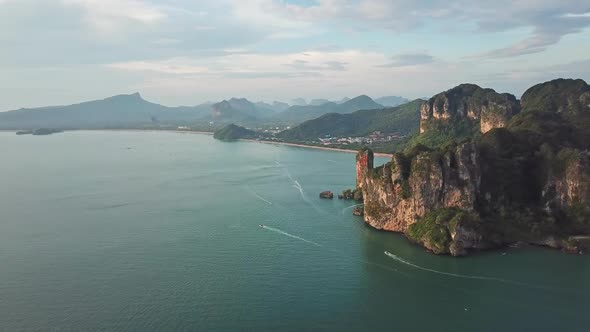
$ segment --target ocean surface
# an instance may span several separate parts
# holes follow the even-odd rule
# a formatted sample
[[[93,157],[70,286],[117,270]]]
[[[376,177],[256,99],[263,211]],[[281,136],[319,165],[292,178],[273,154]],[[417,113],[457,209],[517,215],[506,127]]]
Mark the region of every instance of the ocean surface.
[[[81,131],[45,136],[21,136],[0,132],[0,330],[128,331],[167,330],[222,331],[590,331],[590,256],[570,255],[547,249],[530,247],[488,252],[460,259],[434,256],[409,243],[403,236],[372,230],[350,212],[354,202],[318,199],[320,190],[340,191],[355,186],[354,154],[243,142],[221,143],[206,135],[157,132],[87,132]]]

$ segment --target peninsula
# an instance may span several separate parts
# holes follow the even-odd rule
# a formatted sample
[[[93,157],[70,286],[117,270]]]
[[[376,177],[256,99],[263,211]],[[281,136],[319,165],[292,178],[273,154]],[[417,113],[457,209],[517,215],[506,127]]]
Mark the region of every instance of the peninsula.
[[[358,152],[356,163],[356,183],[364,198],[364,221],[372,227],[383,230],[403,233],[411,240],[436,254],[465,255],[471,251],[495,248],[517,242],[522,242],[562,249],[569,252],[581,252],[588,246],[590,229],[590,86],[582,80],[559,79],[534,86],[524,93],[520,101],[510,94],[502,94],[470,84],[461,85],[435,96],[421,106],[420,133],[411,140],[403,151],[394,154],[390,162],[376,168],[373,164],[373,153],[369,148]]]

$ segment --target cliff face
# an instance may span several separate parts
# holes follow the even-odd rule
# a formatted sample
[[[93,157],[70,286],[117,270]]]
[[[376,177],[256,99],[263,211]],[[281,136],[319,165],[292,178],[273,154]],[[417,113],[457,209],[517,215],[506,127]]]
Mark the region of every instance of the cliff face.
[[[505,127],[508,120],[520,111],[520,105],[514,96],[509,94],[500,94],[491,89],[483,89],[477,85],[469,84],[463,84],[445,92],[436,95],[423,105],[421,109],[421,120],[420,133],[424,133],[432,126],[438,124],[452,124],[458,121],[466,121],[475,126],[479,126],[482,134],[494,128]]]
[[[568,150],[563,154],[567,154],[566,160],[562,160],[562,170],[554,170],[548,177],[547,181],[543,187],[542,196],[547,212],[553,215],[558,215],[566,218],[573,223],[573,227],[580,232],[589,232],[587,222],[590,217],[590,176],[590,154],[588,151],[572,150]]]
[[[376,228],[396,232],[406,232],[411,224],[428,212],[437,209],[447,207],[455,207],[468,211],[473,211],[477,193],[479,189],[480,181],[478,153],[474,145],[469,143],[457,147],[441,155],[429,152],[420,153],[411,160],[400,154],[396,154],[391,162],[376,169],[372,169],[372,153],[369,149],[359,153],[357,164],[357,186],[363,191],[365,200],[365,213],[367,223]]]
[[[565,93],[549,81],[547,86],[535,87],[535,94],[530,93],[528,98],[552,100],[554,107],[553,113],[547,110],[535,111],[510,119],[521,110],[511,95],[503,95],[471,85],[464,85],[436,96],[422,107],[422,121],[427,131],[433,123],[442,122],[444,126],[463,121],[476,121],[481,127],[483,135],[477,135],[460,144],[449,142],[435,149],[420,146],[404,153],[396,153],[390,162],[380,167],[373,167],[373,152],[364,149],[357,156],[357,186],[363,193],[365,204],[365,222],[374,228],[403,233],[411,240],[438,254],[464,255],[471,249],[482,249],[519,241],[541,244],[573,251],[581,250],[577,240],[590,234],[590,153],[589,128],[583,124],[588,115],[583,102],[589,92],[574,81],[568,83],[578,88],[572,93]],[[549,91],[553,96],[543,97],[539,91]],[[558,82],[561,89],[569,85]],[[567,108],[569,116],[561,115]]]
[[[474,212],[481,179],[478,151],[473,143],[467,143],[450,149],[443,154],[425,151],[413,157],[397,154],[393,157],[391,162],[377,168],[373,168],[373,153],[369,150],[361,151],[357,157],[357,185],[363,192],[365,203],[365,222],[373,227],[379,229],[410,234],[415,223],[433,211],[448,208],[453,208],[470,213]],[[481,237],[472,228],[458,223],[440,230],[449,238],[448,244],[438,249],[439,243],[431,240],[427,233],[413,239],[433,251],[439,253],[450,253],[452,248],[456,248],[453,252],[462,253],[465,249],[481,247]]]

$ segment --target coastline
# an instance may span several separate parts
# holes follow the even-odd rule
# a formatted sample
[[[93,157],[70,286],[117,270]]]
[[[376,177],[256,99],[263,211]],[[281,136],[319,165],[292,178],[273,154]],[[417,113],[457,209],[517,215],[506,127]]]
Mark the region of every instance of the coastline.
[[[239,139],[239,141],[267,144],[274,145],[279,145],[320,150],[331,151],[355,154],[359,152],[357,150],[343,149],[326,147],[284,142],[269,141],[250,139]],[[212,136],[214,132],[184,130],[164,129],[95,129],[78,129],[74,130],[66,130],[66,132],[71,131],[105,131],[120,132],[124,131],[129,132],[164,132],[186,134],[199,134]],[[393,157],[393,154],[379,153],[375,153],[375,157],[384,157],[389,158]],[[15,132],[12,130],[0,130],[1,132]]]
[[[76,130],[66,130],[69,131],[111,131],[116,132],[120,131],[133,132],[168,132],[173,133],[194,134],[201,134],[213,136],[214,132],[198,131],[185,130],[165,129],[78,129]]]
[[[279,145],[303,148],[314,149],[328,151],[342,152],[347,153],[358,153],[358,150],[342,149],[326,147],[284,142],[269,141],[250,139],[240,139],[237,141],[242,141],[249,142],[266,144],[275,145]],[[196,131],[186,130],[164,129],[97,129],[90,129],[88,130],[103,131],[122,131],[155,132],[169,132],[173,133],[196,134],[202,134],[212,136],[215,132]],[[377,157],[381,157],[392,158],[394,154],[378,153],[373,153]]]
[[[274,145],[281,145],[294,147],[314,149],[320,150],[331,151],[341,152],[348,153],[353,153],[355,154],[359,152],[357,150],[343,149],[334,148],[318,146],[307,145],[303,144],[283,142],[268,141],[248,139],[241,139],[238,141],[242,141],[258,143]],[[373,153],[377,157],[386,157],[390,158],[393,157],[393,154],[379,153]]]

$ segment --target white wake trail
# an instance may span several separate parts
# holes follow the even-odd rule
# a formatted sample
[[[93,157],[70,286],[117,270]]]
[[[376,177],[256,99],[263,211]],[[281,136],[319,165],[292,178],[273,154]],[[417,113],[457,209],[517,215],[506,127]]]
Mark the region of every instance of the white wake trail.
[[[324,250],[333,254],[342,259],[352,260],[377,267],[382,269],[409,277],[409,275],[403,272],[398,271],[398,269],[366,260],[358,259],[351,258],[350,256],[344,254],[338,250],[323,247],[322,245],[313,241],[309,240],[303,238],[286,232],[276,228],[271,227],[264,225],[260,225],[261,228],[298,240],[315,246],[325,248]]]
[[[248,192],[249,192],[254,196],[260,200],[268,204],[268,205],[272,205],[272,202],[271,202],[258,194],[250,188],[248,186]]]
[[[300,193],[300,194],[304,201],[310,203],[312,202],[309,202],[301,185],[297,180],[293,178],[289,171],[286,168],[285,171],[288,177],[291,181],[292,182],[292,186],[297,189]]]
[[[313,241],[308,240],[298,236],[291,234],[275,228],[263,225],[261,227],[264,229],[280,234],[284,235],[291,238],[295,239],[314,245],[318,247],[321,247],[321,245]]]
[[[416,265],[401,258],[391,253],[386,251],[385,255],[403,264],[425,271],[438,274],[443,275],[459,278],[480,280],[500,282],[503,283],[529,287],[536,288],[544,288],[528,284],[510,280],[500,278],[480,276],[468,275],[464,275],[445,272],[427,268],[420,266]]]
[[[293,187],[298,190],[303,201],[310,205],[319,213],[325,213],[325,212],[314,204],[307,196],[301,184],[294,178],[293,177],[287,168],[288,167],[283,167],[284,172],[291,182]]]

